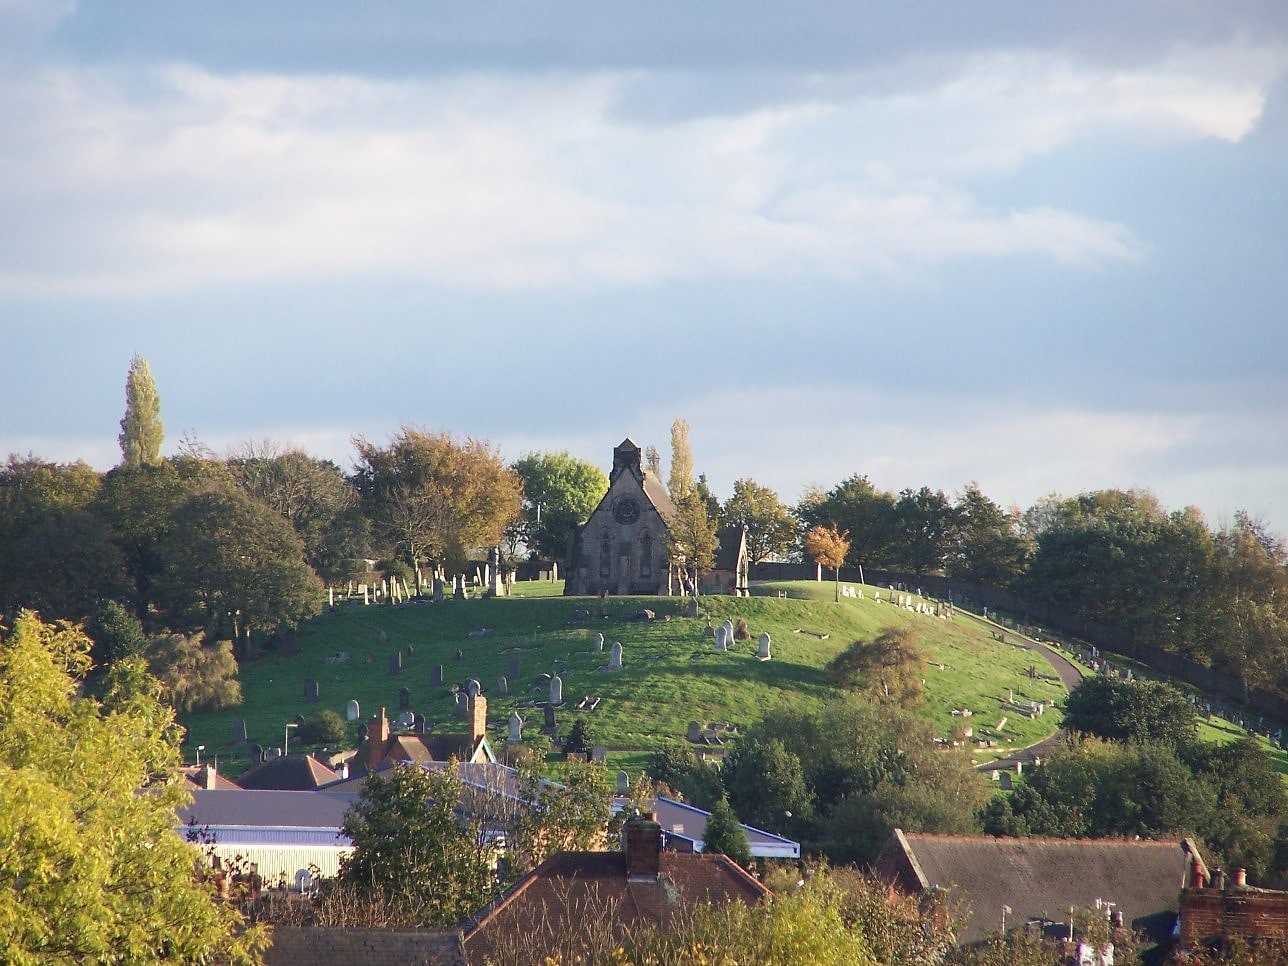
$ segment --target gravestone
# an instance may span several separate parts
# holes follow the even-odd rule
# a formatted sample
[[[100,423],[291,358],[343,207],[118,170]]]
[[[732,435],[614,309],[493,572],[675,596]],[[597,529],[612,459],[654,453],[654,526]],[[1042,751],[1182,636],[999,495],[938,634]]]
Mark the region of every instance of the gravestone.
[[[592,750],[591,755],[591,762],[601,765],[605,763],[607,751],[606,746],[602,745],[595,745]]]
[[[245,719],[239,719],[235,722],[234,731],[234,744],[239,745],[244,744],[248,741],[247,725]]]
[[[251,749],[251,757],[254,762],[261,763],[265,761],[267,757],[265,748],[258,744],[254,744]]]
[[[455,658],[458,662],[462,660],[464,656],[464,651],[458,648],[455,652]]]
[[[690,721],[687,730],[687,741],[694,743],[700,743],[702,740],[701,727],[697,721]]]
[[[623,667],[623,650],[621,642],[619,640],[612,645],[610,656],[609,670],[621,670]]]
[[[471,678],[467,680],[465,688],[468,698],[477,698],[481,692],[481,683],[476,679]]]
[[[402,712],[396,720],[396,726],[403,730],[409,730],[414,726],[416,714],[408,710]]]
[[[704,632],[706,637],[715,637],[715,629],[712,624],[710,620],[708,620]]]
[[[467,587],[465,575],[458,575],[454,580],[454,598],[457,600],[467,600]]]
[[[304,727],[306,723],[306,720],[302,714],[297,714],[293,722],[297,728]]]
[[[399,693],[399,706],[400,710],[406,710],[410,708],[410,692],[408,687],[401,687]]]
[[[550,685],[550,704],[554,706],[562,705],[563,701],[562,689],[563,683],[561,677],[556,674],[551,678]]]
[[[519,678],[521,673],[521,658],[515,657],[510,659],[508,667],[508,676],[515,679]]]
[[[305,700],[309,703],[318,703],[320,696],[319,682],[313,678],[308,678],[305,683]]]
[[[759,638],[759,646],[757,659],[761,661],[766,661],[771,659],[770,649],[771,645],[771,638],[768,632],[762,632]]]
[[[686,601],[685,608],[685,616],[690,619],[697,619],[699,610],[698,602],[696,597],[691,597]]]
[[[630,781],[628,773],[623,770],[619,770],[616,777],[616,794],[622,796],[628,795],[630,790]]]
[[[360,707],[358,701],[352,699],[347,703],[346,715],[348,722],[358,721],[360,717]]]
[[[358,726],[356,733],[357,737],[357,742],[360,744],[368,739],[368,726],[365,722]]]
[[[1002,790],[1010,790],[1013,786],[1013,780],[1010,771],[1001,771],[999,775],[999,785]]]
[[[442,664],[437,664],[433,666],[431,674],[431,683],[435,686],[442,686],[444,679],[444,670]]]
[[[413,714],[412,729],[418,734],[425,734],[427,731],[427,725],[426,720],[423,715],[417,713]]]
[[[511,712],[509,719],[509,730],[507,740],[512,743],[521,743],[522,739],[523,718],[516,712]]]
[[[432,584],[432,598],[433,602],[441,602],[445,599],[444,586],[444,582],[440,576],[435,575]]]
[[[550,705],[544,705],[544,726],[547,731],[553,732],[556,727],[556,719],[555,708]]]
[[[724,624],[716,628],[714,644],[714,648],[717,653],[726,653],[728,646],[728,639],[726,636]]]
[[[595,639],[595,652],[603,652],[605,640],[603,632],[597,632]]]
[[[390,655],[389,668],[389,675],[396,676],[401,674],[403,669],[402,651],[396,651]]]
[[[455,709],[458,717],[464,718],[468,716],[468,697],[464,691],[458,691],[455,698],[456,704]]]
[[[503,675],[498,677],[497,682],[497,689],[499,697],[509,697],[508,678]]]

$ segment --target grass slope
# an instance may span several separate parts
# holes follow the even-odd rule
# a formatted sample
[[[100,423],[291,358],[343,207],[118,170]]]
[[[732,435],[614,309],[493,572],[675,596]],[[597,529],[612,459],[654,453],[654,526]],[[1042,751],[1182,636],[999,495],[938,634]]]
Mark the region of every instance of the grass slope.
[[[966,622],[939,620],[869,599],[834,602],[832,585],[801,582],[757,588],[768,597],[701,597],[702,618],[684,619],[682,598],[569,598],[541,595],[396,606],[347,604],[306,624],[294,652],[276,649],[244,664],[240,674],[246,701],[238,709],[185,715],[189,749],[200,743],[237,771],[236,759],[248,751],[231,747],[236,721],[245,718],[251,743],[281,747],[287,721],[329,708],[343,715],[350,698],[360,702],[363,721],[384,705],[396,717],[401,687],[409,689],[411,706],[439,731],[463,731],[449,686],[477,677],[489,698],[489,718],[501,739],[508,714],[516,708],[524,719],[525,739],[538,735],[543,709],[522,705],[549,697],[540,672],[561,674],[565,704],[557,713],[564,734],[578,715],[572,706],[584,696],[601,697],[601,705],[586,716],[598,741],[610,747],[614,767],[637,768],[654,748],[684,736],[689,720],[751,724],[776,704],[816,707],[835,693],[824,678],[823,665],[852,641],[873,638],[889,625],[912,624],[932,665],[926,669],[926,712],[945,736],[958,722],[951,709],[970,708],[976,734],[1006,715],[1005,743],[1021,746],[1049,735],[1060,723],[1057,711],[1032,721],[1001,708],[1012,690],[1016,699],[1057,700],[1065,693],[1047,664],[1027,650],[1001,643]],[[726,619],[747,621],[752,636],[725,654],[715,654],[705,628]],[[496,684],[514,657],[522,663],[508,698],[498,697]],[[763,630],[771,634],[773,660],[756,661],[756,639]],[[624,644],[624,669],[605,671],[613,641]],[[320,683],[320,703],[305,702],[305,681],[311,677]],[[403,674],[389,675],[391,654],[403,650]],[[445,686],[430,684],[435,664],[443,664]],[[632,620],[645,607],[657,613],[652,623]],[[595,653],[594,637],[603,631],[606,651]],[[344,664],[327,662],[344,650],[352,657]],[[549,592],[552,585],[524,585],[521,590]],[[1035,681],[1025,674],[1031,664],[1041,673]],[[577,623],[577,612],[589,612],[589,621]]]

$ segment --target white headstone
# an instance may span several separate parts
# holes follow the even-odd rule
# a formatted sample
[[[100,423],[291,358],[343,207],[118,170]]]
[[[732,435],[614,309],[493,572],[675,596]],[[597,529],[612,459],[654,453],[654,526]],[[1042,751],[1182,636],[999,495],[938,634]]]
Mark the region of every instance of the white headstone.
[[[611,650],[609,668],[611,670],[621,670],[623,665],[622,662],[623,652],[622,643],[619,641],[613,644]]]
[[[522,741],[522,736],[523,718],[516,712],[512,712],[509,718],[509,728],[508,741],[512,743],[518,743]]]
[[[728,639],[725,626],[723,624],[715,629],[715,633],[714,648],[716,652],[721,653],[727,652],[728,646]]]
[[[356,721],[360,719],[360,710],[358,700],[349,700],[347,707],[347,720],[351,722]]]
[[[551,678],[550,685],[550,704],[556,706],[563,704],[562,689],[562,680],[560,676],[556,674]]]
[[[604,648],[605,639],[602,632],[597,632],[595,640],[595,652],[602,652]]]
[[[757,656],[758,660],[766,661],[771,659],[770,649],[771,643],[771,639],[768,632],[762,632],[759,638],[759,647]]]

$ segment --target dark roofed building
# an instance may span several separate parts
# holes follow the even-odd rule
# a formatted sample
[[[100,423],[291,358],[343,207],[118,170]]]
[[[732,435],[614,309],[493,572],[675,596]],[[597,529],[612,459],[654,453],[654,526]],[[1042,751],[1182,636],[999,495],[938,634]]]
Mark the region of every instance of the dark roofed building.
[[[720,528],[717,533],[717,545],[712,568],[701,576],[700,582],[702,594],[727,594],[746,597],[749,593],[749,569],[746,530],[741,526]]]
[[[479,913],[465,929],[465,949],[471,961],[540,961],[547,954],[566,961],[580,961],[585,950],[577,945],[584,924],[591,922],[618,939],[629,930],[666,924],[673,916],[699,903],[759,902],[769,890],[726,856],[662,851],[662,828],[648,815],[631,818],[623,828],[623,852],[564,852],[553,855]]]
[[[486,737],[487,700],[479,695],[468,700],[467,709],[468,730],[461,733],[434,733],[392,732],[384,708],[369,723],[366,739],[361,742],[356,754],[347,759],[349,778],[358,778],[387,766],[403,763],[425,765],[453,760],[470,763],[495,762],[496,758]]]
[[[1123,915],[1124,924],[1156,944],[1170,937],[1177,918],[1179,894],[1198,849],[1191,840],[1149,841],[1136,840],[965,837],[909,833],[896,829],[878,859],[874,870],[882,880],[907,895],[920,896],[933,890],[946,890],[950,904],[964,906],[970,914],[958,938],[963,943],[978,942],[999,929],[1005,907],[1007,927],[1036,923],[1067,923],[1071,908],[1086,909],[1108,901]]]
[[[241,775],[236,783],[240,788],[256,790],[309,791],[339,780],[341,775],[310,755],[287,755],[268,759],[253,766]]]

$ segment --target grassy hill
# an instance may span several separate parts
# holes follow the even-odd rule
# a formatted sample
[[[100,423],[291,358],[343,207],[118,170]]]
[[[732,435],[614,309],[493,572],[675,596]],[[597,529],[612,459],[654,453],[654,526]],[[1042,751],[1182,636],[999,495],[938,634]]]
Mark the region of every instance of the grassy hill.
[[[942,620],[869,599],[833,601],[832,585],[797,582],[756,588],[761,597],[701,597],[702,617],[685,619],[683,598],[561,598],[552,583],[520,585],[516,597],[387,606],[348,602],[305,625],[294,647],[281,646],[244,663],[240,674],[246,702],[236,709],[183,716],[189,731],[187,754],[200,742],[234,774],[247,749],[231,747],[236,721],[245,719],[251,743],[281,747],[287,721],[328,708],[343,715],[349,699],[358,700],[364,721],[382,706],[397,716],[400,688],[408,688],[412,708],[440,731],[460,731],[450,686],[477,677],[489,699],[489,718],[501,740],[509,713],[516,708],[525,721],[525,739],[538,736],[543,709],[523,705],[549,697],[540,673],[560,673],[566,706],[558,710],[559,728],[565,733],[579,713],[572,708],[584,695],[602,699],[596,711],[585,713],[598,741],[610,748],[610,765],[635,769],[662,743],[684,737],[689,720],[747,725],[758,720],[766,708],[791,703],[814,707],[833,694],[822,667],[851,641],[872,638],[892,625],[911,625],[931,663],[926,672],[926,712],[946,737],[954,724],[969,723],[978,735],[1006,715],[1005,745],[1022,746],[1045,737],[1059,726],[1058,710],[1031,721],[1001,707],[1011,697],[1052,702],[1065,692],[1047,664],[1027,649],[999,642],[966,620]],[[751,636],[724,655],[715,653],[705,628],[726,619],[747,621]],[[496,682],[516,657],[522,672],[510,682],[510,697],[499,697]],[[756,661],[756,640],[763,630],[771,634],[773,660]],[[624,644],[624,669],[605,671],[613,641]],[[305,702],[305,681],[319,681],[320,702]],[[403,673],[389,674],[393,652],[403,652]],[[444,686],[432,685],[432,670],[443,664]],[[652,622],[634,620],[645,607],[656,612]],[[605,652],[594,652],[596,632],[605,634]],[[971,709],[970,720],[953,716],[954,708]],[[1029,666],[1037,666],[1038,679],[1028,677]],[[344,651],[351,656],[342,664],[334,659]]]

